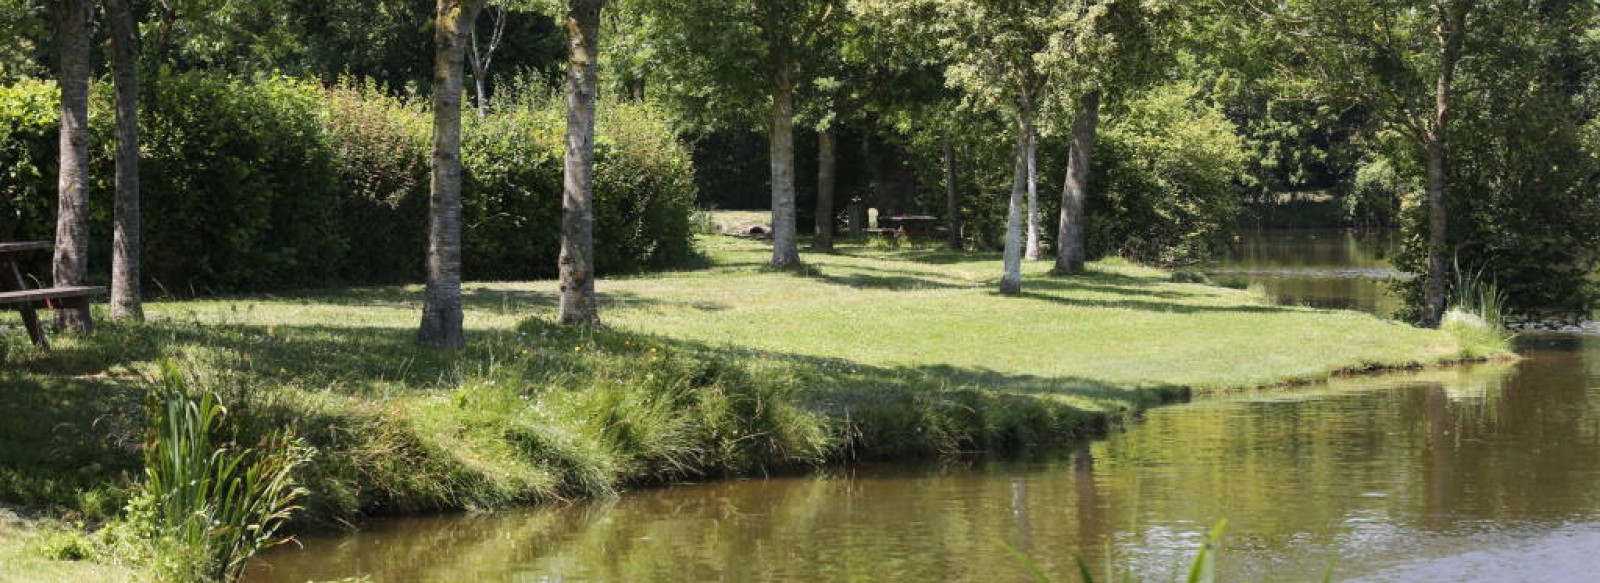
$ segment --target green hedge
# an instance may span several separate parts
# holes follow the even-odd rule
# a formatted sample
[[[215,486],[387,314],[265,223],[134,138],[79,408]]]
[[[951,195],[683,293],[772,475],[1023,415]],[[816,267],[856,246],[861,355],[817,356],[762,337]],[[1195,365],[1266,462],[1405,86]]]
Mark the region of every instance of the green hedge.
[[[386,283],[421,280],[426,243],[430,116],[424,107],[354,83],[332,88],[288,78],[240,80],[200,72],[150,78],[141,97],[146,281],[173,293],[258,290],[343,283]],[[502,110],[482,120],[469,114],[464,121],[464,270],[471,279],[523,279],[554,276],[560,235],[563,120],[561,102],[546,96],[507,98]],[[603,103],[596,167],[596,256],[601,272],[614,273],[679,266],[691,256],[689,219],[695,195],[689,156],[660,112],[644,104]],[[5,172],[0,192],[6,211],[0,218],[0,239],[50,238],[54,228],[56,90],[50,83],[29,81],[0,89],[0,160]],[[112,175],[110,88],[97,85],[92,105],[94,238],[92,269],[103,272],[108,265]]]

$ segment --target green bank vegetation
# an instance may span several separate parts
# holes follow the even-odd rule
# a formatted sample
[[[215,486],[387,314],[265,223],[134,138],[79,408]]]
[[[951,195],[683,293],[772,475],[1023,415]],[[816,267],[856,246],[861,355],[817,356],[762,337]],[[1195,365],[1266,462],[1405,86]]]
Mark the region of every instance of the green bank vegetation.
[[[15,335],[4,336],[0,399],[13,417],[0,430],[0,496],[90,522],[114,518],[136,488],[148,392],[161,385],[159,361],[177,361],[193,386],[222,396],[236,443],[253,444],[287,427],[317,453],[298,473],[308,491],[301,525],[343,523],[371,514],[486,508],[607,496],[624,487],[684,479],[770,473],[842,460],[1016,447],[1099,435],[1119,418],[1190,393],[1320,379],[1341,371],[1413,366],[1506,354],[1503,347],[1354,313],[1274,306],[1254,292],[1171,282],[1167,273],[1115,260],[1094,263],[1082,277],[1048,278],[1043,264],[1026,296],[997,298],[991,289],[994,256],[844,244],[838,254],[808,256],[804,270],[776,271],[764,266],[764,244],[719,236],[702,242],[716,262],[711,269],[604,281],[600,289],[611,328],[597,331],[555,326],[555,282],[473,284],[465,291],[471,345],[456,353],[417,348],[413,339],[415,289],[388,287],[152,304],[149,323],[109,323],[87,336],[62,338],[54,352],[39,352]]]

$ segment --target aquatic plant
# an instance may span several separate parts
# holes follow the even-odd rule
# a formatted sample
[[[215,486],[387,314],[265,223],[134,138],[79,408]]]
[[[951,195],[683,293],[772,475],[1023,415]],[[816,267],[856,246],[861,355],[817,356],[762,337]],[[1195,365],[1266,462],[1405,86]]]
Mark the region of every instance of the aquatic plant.
[[[1225,519],[1212,528],[1203,541],[1201,547],[1189,568],[1185,583],[1213,583],[1217,582],[1216,569],[1217,548],[1220,543],[1221,535],[1226,525]],[[1038,564],[1025,554],[1003,542],[1000,545],[1025,568],[1036,583],[1049,583],[1054,580]],[[1074,557],[1081,583],[1095,583],[1096,579],[1088,561],[1079,553]],[[1131,570],[1125,568],[1120,579],[1115,576],[1115,568],[1108,554],[1105,569],[1105,581],[1121,581],[1130,582],[1134,580]],[[1325,574],[1325,580],[1331,581],[1331,570]]]
[[[312,452],[287,430],[271,433],[255,448],[240,449],[233,443],[219,443],[225,436],[223,425],[227,412],[215,391],[199,390],[195,397],[182,370],[172,361],[162,362],[160,382],[147,401],[151,429],[145,450],[146,480],[131,508],[130,518],[148,526],[153,558],[151,566],[160,579],[178,581],[230,581],[239,578],[248,560],[264,548],[288,542],[276,534],[299,507],[295,503],[308,493],[294,482],[293,470],[310,459]]]

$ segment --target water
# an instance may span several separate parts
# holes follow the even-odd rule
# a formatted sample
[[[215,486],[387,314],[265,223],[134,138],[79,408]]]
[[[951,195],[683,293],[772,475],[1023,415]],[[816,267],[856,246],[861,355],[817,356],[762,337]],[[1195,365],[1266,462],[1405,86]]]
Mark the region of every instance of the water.
[[[1262,284],[1271,296],[1287,305],[1304,305],[1322,308],[1360,310],[1387,316],[1396,312],[1402,304],[1390,291],[1387,284],[1405,277],[1387,262],[1398,250],[1398,238],[1390,233],[1362,234],[1339,230],[1276,230],[1243,234],[1227,246],[1220,261],[1204,269],[1215,280],[1243,279]]]
[[[1210,526],[1227,520],[1219,573],[1229,581],[1318,581],[1332,560],[1336,579],[1370,581],[1595,581],[1592,565],[1600,554],[1600,337],[1546,335],[1523,338],[1518,363],[1353,379],[1308,388],[1234,395],[1152,411],[1138,424],[1105,440],[1016,459],[965,459],[934,464],[874,465],[829,470],[816,476],[710,483],[635,492],[618,501],[483,515],[410,518],[376,522],[357,535],[305,538],[303,548],[270,552],[251,573],[254,581],[298,581],[366,575],[377,581],[1022,580],[1027,576],[1001,542],[1024,552],[1061,580],[1076,580],[1074,557],[1081,553],[1099,572],[1107,560],[1143,580],[1178,580]],[[1323,270],[1382,269],[1381,254],[1321,234],[1295,233],[1260,242],[1218,270],[1250,271],[1255,281],[1291,280],[1296,304],[1319,298],[1380,310],[1383,301],[1374,278],[1325,278]],[[1339,297],[1350,282],[1365,282],[1366,290]],[[1291,254],[1295,240],[1306,242],[1307,257]]]

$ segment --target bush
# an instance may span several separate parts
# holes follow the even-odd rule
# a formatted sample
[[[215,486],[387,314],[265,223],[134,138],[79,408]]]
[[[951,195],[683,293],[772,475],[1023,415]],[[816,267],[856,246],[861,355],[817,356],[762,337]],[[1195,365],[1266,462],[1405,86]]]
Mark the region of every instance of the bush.
[[[142,97],[144,268],[147,279],[172,292],[241,291],[347,283],[391,283],[421,280],[426,249],[431,118],[421,104],[385,96],[368,83],[348,82],[332,88],[282,77],[247,81],[202,72],[150,75]],[[496,114],[464,119],[464,271],[468,278],[518,279],[555,276],[560,236],[564,105],[545,93],[507,91]],[[676,267],[692,259],[690,221],[695,190],[687,148],[675,138],[664,113],[650,105],[609,102],[601,104],[596,169],[596,263],[603,274]],[[0,239],[50,239],[54,230],[57,91],[51,82],[27,81],[0,89],[0,197],[7,211],[0,218]],[[110,86],[97,83],[93,96],[92,231],[97,241],[110,239],[113,177]],[[109,267],[109,244],[92,245],[92,267]]]
[[[1247,152],[1233,125],[1219,110],[1200,99],[1196,88],[1185,83],[1159,87],[1131,101],[1119,115],[1112,115],[1101,131],[1094,180],[1098,186],[1089,199],[1089,230],[1092,255],[1114,254],[1147,262],[1172,263],[1197,259],[1210,251],[1219,232],[1237,216],[1239,202],[1234,186],[1244,167]]]
[[[465,256],[463,268],[470,279],[516,279],[554,276],[559,253],[564,141],[564,105],[553,97],[526,95],[503,98],[496,115],[467,119],[462,153],[467,175],[464,191]],[[695,192],[688,152],[675,138],[662,112],[651,106],[607,101],[601,104],[597,130],[595,181],[595,261],[601,272],[630,272],[681,265],[690,258],[691,224]]]

